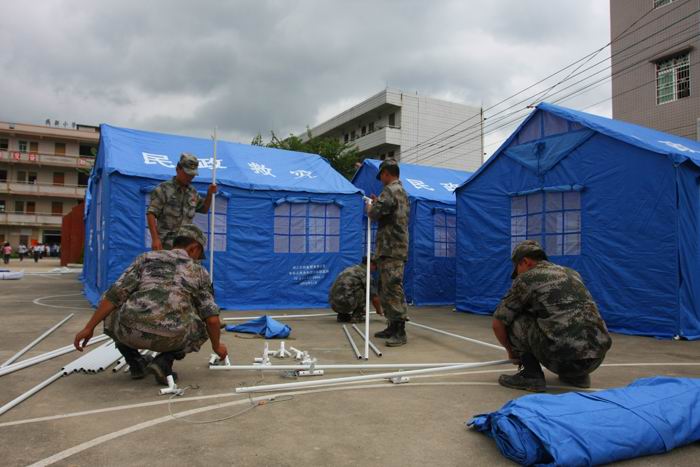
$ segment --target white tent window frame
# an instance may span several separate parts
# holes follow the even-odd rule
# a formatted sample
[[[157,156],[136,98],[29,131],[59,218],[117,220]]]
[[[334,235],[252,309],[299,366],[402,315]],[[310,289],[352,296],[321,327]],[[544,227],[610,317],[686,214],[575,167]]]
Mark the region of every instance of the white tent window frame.
[[[511,196],[511,251],[521,242],[525,240],[535,240],[543,246],[548,256],[577,256],[581,254],[581,234],[582,230],[581,213],[581,192],[576,190],[569,191],[538,191],[533,193]]]
[[[340,206],[334,203],[319,203],[310,201],[308,202],[285,202],[277,203],[274,209],[274,230],[273,253],[278,254],[315,254],[340,253],[340,233],[341,213]]]

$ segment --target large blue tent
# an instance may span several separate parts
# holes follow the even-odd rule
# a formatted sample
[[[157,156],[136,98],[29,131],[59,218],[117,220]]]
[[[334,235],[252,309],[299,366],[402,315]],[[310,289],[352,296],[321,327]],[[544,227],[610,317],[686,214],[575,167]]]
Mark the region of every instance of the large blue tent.
[[[535,239],[542,243],[552,261],[577,269],[582,275],[611,330],[623,333],[668,337],[700,338],[700,143],[639,126],[544,103],[539,105],[486,163],[465,183],[457,189],[458,251],[456,303],[458,310],[482,314],[491,314],[510,284],[512,246],[523,239]]]
[[[217,302],[223,307],[231,309],[327,307],[327,293],[338,272],[361,259],[362,229],[360,222],[363,206],[360,191],[337,172],[321,156],[219,141],[217,148],[217,181],[220,191],[216,198],[214,284]],[[90,177],[86,207],[86,236],[83,280],[87,297],[95,305],[100,295],[123,271],[137,255],[151,249],[145,215],[150,192],[161,182],[172,177],[180,154],[188,151],[200,157],[199,175],[193,185],[203,194],[211,180],[213,161],[213,142],[209,140],[147,132],[102,125],[99,149],[95,165]],[[198,214],[194,221],[208,234],[208,215]]]
[[[462,171],[414,164],[400,163],[400,178],[409,197],[410,205],[409,232],[409,254],[404,278],[407,301],[417,305],[441,305],[454,303],[456,235],[456,217],[454,189],[468,178],[472,173]],[[353,178],[353,183],[366,193],[379,195],[384,187],[376,178],[381,160],[366,159]]]

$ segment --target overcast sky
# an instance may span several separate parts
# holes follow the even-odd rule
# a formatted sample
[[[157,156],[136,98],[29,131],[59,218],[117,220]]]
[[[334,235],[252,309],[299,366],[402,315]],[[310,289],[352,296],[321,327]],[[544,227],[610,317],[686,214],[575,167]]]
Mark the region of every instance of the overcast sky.
[[[282,135],[299,132],[386,88],[488,107],[609,42],[609,0],[371,1],[261,1],[120,0],[116,1],[49,0],[29,1],[3,0],[0,57],[1,121],[43,124],[46,118],[89,124],[105,123],[149,130],[207,137],[217,124],[221,138],[248,143],[260,131],[266,139],[271,129]],[[610,96],[610,83],[606,83],[562,105],[583,108]],[[501,131],[487,134],[487,152],[493,152],[504,135]],[[610,101],[586,110],[610,115]],[[594,61],[610,56],[606,49]]]

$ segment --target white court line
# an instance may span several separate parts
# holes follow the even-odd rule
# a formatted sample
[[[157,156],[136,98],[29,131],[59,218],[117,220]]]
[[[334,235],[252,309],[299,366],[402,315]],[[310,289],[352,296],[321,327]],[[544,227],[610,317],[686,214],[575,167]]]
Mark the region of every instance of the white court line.
[[[31,302],[37,305],[47,307],[62,309],[83,310],[93,310],[93,308],[79,307],[68,306],[60,305],[55,305],[44,303],[41,301],[54,298],[69,297],[81,296],[83,294],[80,292],[76,293],[67,294],[59,295],[53,295],[36,298]],[[84,303],[84,299],[79,300]],[[77,301],[80,299],[72,299],[73,300]]]

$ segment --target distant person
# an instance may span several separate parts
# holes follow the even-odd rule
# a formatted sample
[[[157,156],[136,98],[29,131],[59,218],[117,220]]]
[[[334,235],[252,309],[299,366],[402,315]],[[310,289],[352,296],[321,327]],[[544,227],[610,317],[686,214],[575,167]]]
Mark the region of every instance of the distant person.
[[[132,379],[144,378],[148,370],[159,384],[167,385],[167,376],[172,375],[174,380],[178,375],[172,371],[173,362],[184,358],[187,353],[199,351],[201,345],[209,339],[214,352],[223,360],[228,354],[226,346],[220,342],[220,331],[219,308],[215,302],[210,277],[199,261],[204,255],[206,240],[201,230],[190,223],[181,227],[176,234],[172,250],[159,250],[147,252],[136,258],[120,277],[103,295],[96,311],[83,330],[77,333],[74,339],[74,346],[81,352],[92,337],[95,327],[104,320],[105,333],[114,339],[117,347],[129,365]],[[161,352],[150,362],[140,355],[139,348]]]
[[[49,257],[50,255],[50,248],[48,244],[45,244],[43,248],[43,253],[42,257]]]
[[[20,245],[18,247],[18,253],[20,261],[21,262],[26,257],[28,253],[28,249],[26,245],[22,243],[20,243]]]
[[[33,258],[35,263],[37,263],[41,257],[41,255],[43,251],[43,247],[41,244],[37,244],[33,246],[32,251]]]
[[[536,241],[526,240],[517,245],[512,254],[513,272],[511,276],[513,284],[499,304],[493,316],[493,330],[500,343],[506,348],[509,358],[520,364],[523,369],[514,375],[500,375],[499,384],[511,388],[535,392],[546,391],[546,382],[540,363],[558,376],[560,381],[581,388],[590,388],[590,373],[599,367],[612,344],[611,337],[594,301],[577,271],[549,262],[546,253]]]
[[[209,186],[206,198],[200,197],[196,190],[191,184],[192,180],[198,173],[198,160],[194,155],[187,153],[182,153],[176,168],[176,174],[173,178],[158,185],[151,194],[149,206],[147,210],[147,222],[152,241],[152,250],[171,249],[176,232],[183,225],[192,223],[195,212],[204,213],[208,212],[213,194],[217,192],[217,187],[214,183]]]
[[[9,243],[10,242],[5,242],[2,248],[2,250],[3,260],[4,264],[9,264],[10,258],[12,252],[12,248]]]
[[[366,287],[367,270],[365,257],[361,263],[344,269],[337,277],[332,286],[329,292],[329,303],[331,307],[337,314],[337,321],[357,323],[365,321]],[[382,309],[376,286],[371,277],[370,284],[370,299],[378,314],[382,315]],[[371,273],[375,273],[376,269],[376,262],[373,257],[370,264],[370,269]]]
[[[388,326],[385,330],[375,333],[374,337],[387,339],[386,345],[391,347],[405,345],[407,341],[405,322],[407,318],[407,307],[403,285],[404,269],[408,254],[409,235],[408,231],[409,209],[408,196],[399,179],[400,173],[398,162],[391,160],[386,160],[381,163],[377,177],[382,183],[384,187],[379,197],[372,195],[372,204],[367,206],[367,216],[378,223],[375,254],[377,258],[379,273],[381,307],[388,321]]]

